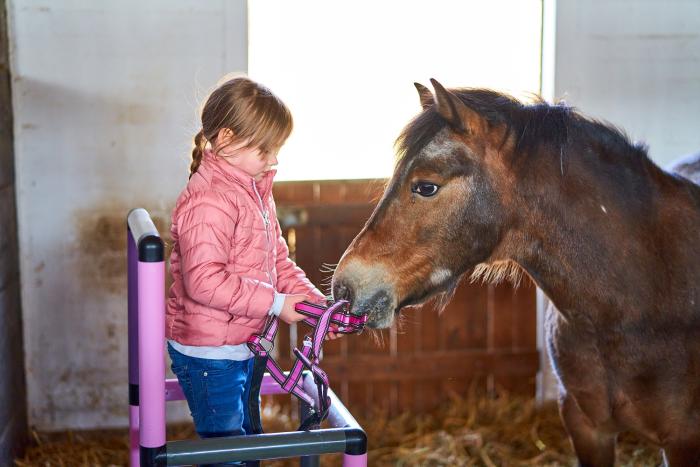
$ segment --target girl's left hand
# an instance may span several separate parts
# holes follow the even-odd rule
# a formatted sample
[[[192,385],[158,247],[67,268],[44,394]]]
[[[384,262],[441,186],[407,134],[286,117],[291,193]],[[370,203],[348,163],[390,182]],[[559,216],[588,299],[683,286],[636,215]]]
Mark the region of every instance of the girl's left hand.
[[[330,331],[326,334],[325,340],[334,340],[339,338],[343,336],[343,334],[341,333],[337,333]]]

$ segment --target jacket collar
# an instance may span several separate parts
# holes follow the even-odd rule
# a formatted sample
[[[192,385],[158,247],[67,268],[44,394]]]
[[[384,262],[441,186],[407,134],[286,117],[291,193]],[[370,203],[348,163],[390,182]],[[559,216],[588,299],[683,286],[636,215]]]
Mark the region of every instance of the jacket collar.
[[[230,164],[221,158],[216,156],[211,149],[204,149],[201,164],[224,177],[227,180],[236,183],[241,186],[252,196],[257,199],[256,190],[264,202],[271,190],[273,180],[276,173],[274,169],[265,173],[260,181],[256,182],[254,178],[242,170]]]

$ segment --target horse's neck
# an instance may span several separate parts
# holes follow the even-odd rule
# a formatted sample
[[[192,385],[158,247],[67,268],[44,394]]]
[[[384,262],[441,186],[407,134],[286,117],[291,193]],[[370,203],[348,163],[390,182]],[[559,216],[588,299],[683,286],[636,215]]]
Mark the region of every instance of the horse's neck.
[[[611,199],[611,195],[592,192],[569,196],[559,193],[545,201],[539,198],[537,208],[526,212],[525,229],[516,236],[523,239],[514,258],[533,278],[563,313],[612,313],[641,314],[660,307],[675,307],[699,302],[700,260],[700,244],[697,233],[700,229],[700,210],[697,200],[699,188],[690,186],[659,173],[648,183],[651,195],[646,206],[638,203],[630,212],[625,195],[618,200]],[[678,287],[682,290],[665,304],[659,304],[659,291]]]

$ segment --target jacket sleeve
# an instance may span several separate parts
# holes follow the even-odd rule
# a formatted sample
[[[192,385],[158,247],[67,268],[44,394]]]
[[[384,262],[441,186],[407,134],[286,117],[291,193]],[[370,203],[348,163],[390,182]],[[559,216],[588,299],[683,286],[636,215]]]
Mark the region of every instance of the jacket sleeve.
[[[289,250],[278,222],[275,218],[274,224],[275,228],[277,257],[276,261],[277,281],[278,291],[287,294],[307,294],[310,302],[326,305],[326,297],[308,279],[304,271],[295,264],[289,257]]]
[[[177,214],[177,220],[179,233],[178,237],[183,285],[188,296],[193,300],[206,306],[228,312],[233,315],[255,318],[265,317],[273,304],[274,296],[274,289],[271,283],[246,277],[227,270],[229,254],[238,216],[238,209],[234,207],[218,193],[194,194]]]

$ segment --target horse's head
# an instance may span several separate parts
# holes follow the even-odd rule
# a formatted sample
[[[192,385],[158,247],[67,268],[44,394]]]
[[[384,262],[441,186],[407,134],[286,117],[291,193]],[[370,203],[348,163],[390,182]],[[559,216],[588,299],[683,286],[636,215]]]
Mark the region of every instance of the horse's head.
[[[381,200],[365,226],[345,252],[333,276],[333,292],[336,299],[343,298],[351,300],[353,313],[369,313],[369,327],[387,328],[402,307],[419,304],[440,293],[452,291],[462,274],[488,259],[492,260],[509,218],[506,187],[510,176],[499,154],[511,145],[506,131],[471,108],[455,93],[448,90],[432,79],[435,96],[425,87],[417,84],[423,111],[406,127],[397,141],[400,160]]]

